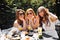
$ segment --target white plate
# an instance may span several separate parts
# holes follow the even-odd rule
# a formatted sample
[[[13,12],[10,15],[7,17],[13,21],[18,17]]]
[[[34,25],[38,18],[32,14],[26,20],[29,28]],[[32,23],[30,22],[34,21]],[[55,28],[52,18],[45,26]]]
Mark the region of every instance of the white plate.
[[[34,38],[27,36],[26,36],[20,40],[26,40],[24,39],[29,38],[29,40],[34,40]]]

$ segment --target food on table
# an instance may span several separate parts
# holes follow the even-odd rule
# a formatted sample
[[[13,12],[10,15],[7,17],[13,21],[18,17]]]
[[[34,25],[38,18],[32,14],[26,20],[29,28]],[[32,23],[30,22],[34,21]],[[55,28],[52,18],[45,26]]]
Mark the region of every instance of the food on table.
[[[26,36],[25,40],[30,40],[30,37],[28,36]]]
[[[28,26],[28,30],[31,30],[33,28],[30,26]]]
[[[21,27],[17,29],[22,30],[24,29]]]

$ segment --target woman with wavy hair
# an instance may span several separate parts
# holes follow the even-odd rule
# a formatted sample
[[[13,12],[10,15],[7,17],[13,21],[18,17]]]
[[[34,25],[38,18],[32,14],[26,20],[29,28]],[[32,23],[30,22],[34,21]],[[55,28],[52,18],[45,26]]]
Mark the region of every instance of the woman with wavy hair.
[[[20,31],[20,29],[25,30],[26,30],[26,26],[25,19],[25,11],[21,9],[19,9],[18,11],[17,9],[16,15],[16,19],[13,26],[19,29]]]
[[[9,33],[8,33],[7,37],[10,38],[11,38],[14,33],[17,33],[21,31],[25,31],[26,30],[26,26],[25,17],[25,11],[21,9],[17,9],[16,14],[16,20],[14,22],[13,27]]]
[[[32,8],[27,9],[26,13],[25,13],[25,19],[26,19],[27,27],[29,27],[30,28],[31,27],[32,29],[36,29],[38,26],[39,23],[38,22],[37,18],[34,11]],[[31,26],[29,27],[29,26]]]
[[[40,23],[39,27],[40,26],[45,30],[47,34],[52,36],[56,38],[58,38],[57,31],[56,33],[55,27],[55,23],[58,19],[56,15],[55,15],[50,12],[49,11],[48,9],[42,6],[38,8],[37,13],[37,14],[39,18],[39,25]],[[54,34],[56,35],[53,35]]]

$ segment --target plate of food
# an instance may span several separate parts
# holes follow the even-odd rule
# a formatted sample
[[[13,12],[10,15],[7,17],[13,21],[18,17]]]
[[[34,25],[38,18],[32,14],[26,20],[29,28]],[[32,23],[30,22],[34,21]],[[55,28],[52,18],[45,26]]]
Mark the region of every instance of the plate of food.
[[[34,38],[29,36],[25,36],[25,37],[20,40],[34,40]]]

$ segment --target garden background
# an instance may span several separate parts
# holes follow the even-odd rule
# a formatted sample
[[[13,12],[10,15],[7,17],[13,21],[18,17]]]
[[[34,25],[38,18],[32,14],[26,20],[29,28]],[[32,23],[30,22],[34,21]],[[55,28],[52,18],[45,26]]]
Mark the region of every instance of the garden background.
[[[38,7],[43,6],[48,8],[50,12],[51,12],[57,15],[60,20],[60,11],[59,13],[60,9],[59,6],[60,8],[60,0],[0,0],[0,28],[5,29],[9,28],[13,26],[13,23],[15,19],[15,13],[16,9],[22,9],[26,11],[26,9],[31,8],[33,8],[36,13]]]

